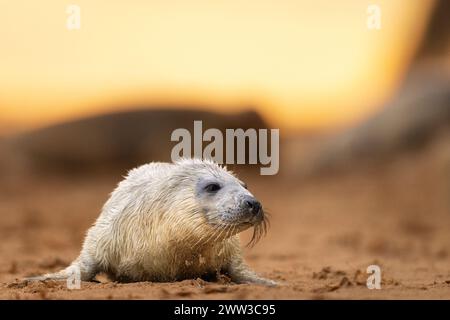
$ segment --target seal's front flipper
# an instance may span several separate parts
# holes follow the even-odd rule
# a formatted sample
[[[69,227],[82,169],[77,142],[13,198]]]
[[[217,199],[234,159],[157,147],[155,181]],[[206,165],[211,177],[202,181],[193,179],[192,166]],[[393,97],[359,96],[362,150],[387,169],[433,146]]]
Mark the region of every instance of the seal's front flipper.
[[[256,284],[273,287],[278,285],[278,283],[269,279],[262,278],[249,268],[243,261],[239,259],[239,260],[233,262],[229,267],[227,271],[230,276],[232,281],[239,284],[247,283],[250,284]]]

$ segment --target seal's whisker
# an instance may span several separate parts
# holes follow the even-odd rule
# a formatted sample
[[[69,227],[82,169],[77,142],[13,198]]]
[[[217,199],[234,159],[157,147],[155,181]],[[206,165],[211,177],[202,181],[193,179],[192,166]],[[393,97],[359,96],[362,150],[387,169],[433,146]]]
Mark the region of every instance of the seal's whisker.
[[[270,226],[270,220],[272,215],[269,211],[268,213],[265,209],[264,213],[263,222],[265,224],[264,228],[265,228],[267,232],[267,230]]]
[[[196,249],[199,244],[203,241],[208,234],[207,233],[203,234],[193,245],[192,248],[195,249]]]
[[[232,233],[230,234],[234,235],[235,233],[234,232],[236,231],[237,227],[237,225],[234,225],[232,231]]]
[[[203,242],[206,243],[207,243],[221,231],[223,229],[221,228],[224,224],[223,223],[219,223],[218,225],[217,223],[218,228],[215,228],[214,232],[210,235],[209,236],[206,232],[205,236],[201,237],[199,241],[197,241],[197,243],[193,246],[195,247],[202,242],[206,237],[206,241]]]
[[[236,225],[232,225],[231,228],[230,236],[233,236],[236,229]]]
[[[227,228],[226,234],[225,235],[225,239],[228,239],[229,238],[231,234],[230,231],[231,231],[233,226],[232,225],[228,225]]]
[[[206,233],[200,237],[194,244],[192,247],[193,248],[197,248],[197,246],[201,244],[206,237],[210,235],[207,233]]]
[[[221,224],[220,226],[214,233],[210,239],[208,239],[208,241],[212,239],[213,238],[214,238],[214,242],[216,241],[219,236],[220,236],[224,229],[224,224]]]
[[[227,227],[226,225],[221,225],[225,227],[220,229],[222,230],[217,234],[217,236],[214,240],[214,242],[218,240],[222,234],[223,232],[224,231],[225,231]]]
[[[196,237],[197,237],[197,231],[201,230],[203,229],[203,225],[200,223],[190,232],[184,232],[183,237],[179,239],[178,240],[179,243],[188,243]]]
[[[216,233],[216,238],[215,236],[214,242],[218,240],[221,236],[224,231],[228,229],[227,228],[229,225],[225,223],[223,223],[220,225],[220,229],[218,233]]]
[[[248,242],[246,246],[251,248],[255,246],[257,242],[259,242],[263,236],[264,237],[267,233],[268,225],[269,224],[268,219],[265,215],[263,219],[259,224],[258,224],[253,227],[253,232],[251,240]]]

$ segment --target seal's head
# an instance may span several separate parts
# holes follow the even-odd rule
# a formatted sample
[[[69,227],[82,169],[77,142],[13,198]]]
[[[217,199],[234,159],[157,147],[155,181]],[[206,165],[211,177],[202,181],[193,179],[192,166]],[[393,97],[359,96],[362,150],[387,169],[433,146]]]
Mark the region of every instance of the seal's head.
[[[254,228],[253,236],[250,244],[256,243],[266,232],[268,220],[261,204],[250,192],[247,188],[246,184],[240,180],[230,171],[212,161],[193,159],[179,161],[177,165],[185,167],[194,179],[194,197],[197,204],[208,225],[218,232],[225,231],[222,233],[228,237],[234,235],[251,227]]]

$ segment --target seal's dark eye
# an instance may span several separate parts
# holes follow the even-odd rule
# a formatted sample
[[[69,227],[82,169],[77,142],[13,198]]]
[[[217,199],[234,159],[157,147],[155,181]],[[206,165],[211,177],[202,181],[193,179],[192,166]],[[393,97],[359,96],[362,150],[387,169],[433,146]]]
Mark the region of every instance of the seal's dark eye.
[[[216,192],[221,189],[221,186],[219,184],[215,183],[211,183],[207,185],[206,185],[204,189],[205,189],[205,191],[212,193]]]

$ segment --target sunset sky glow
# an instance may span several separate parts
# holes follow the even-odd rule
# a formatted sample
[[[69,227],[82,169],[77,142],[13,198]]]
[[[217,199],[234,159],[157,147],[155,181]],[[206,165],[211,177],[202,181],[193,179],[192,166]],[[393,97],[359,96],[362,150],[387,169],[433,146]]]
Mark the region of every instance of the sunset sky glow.
[[[0,62],[0,132],[44,125],[68,119],[141,105],[163,104],[196,105],[220,111],[228,111],[247,105],[255,106],[275,126],[288,129],[317,129],[344,125],[365,117],[385,101],[397,86],[421,36],[431,2],[399,0],[371,1],[352,0],[342,1],[266,1],[262,0],[240,1],[120,1],[0,0],[0,37],[1,41]],[[382,10],[382,30],[367,30],[367,6],[372,3],[378,4]],[[81,9],[81,30],[66,29],[66,6],[77,3]]]

